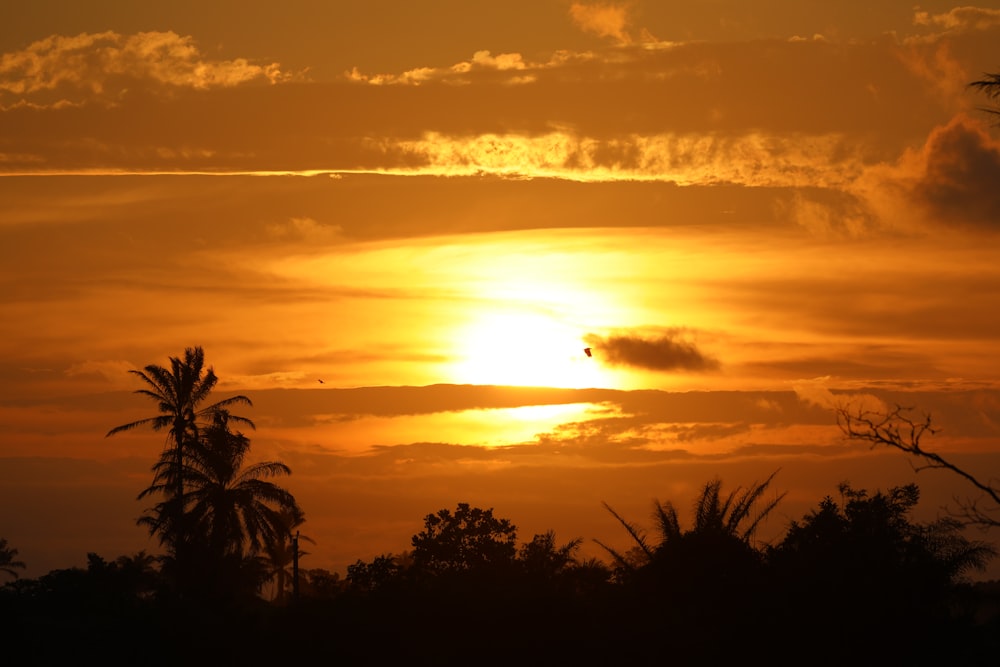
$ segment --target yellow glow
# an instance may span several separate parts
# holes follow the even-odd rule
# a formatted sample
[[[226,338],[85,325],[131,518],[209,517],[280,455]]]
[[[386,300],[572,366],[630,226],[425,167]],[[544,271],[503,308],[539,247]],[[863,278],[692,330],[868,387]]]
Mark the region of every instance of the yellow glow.
[[[584,353],[585,344],[581,337],[587,333],[558,320],[554,316],[511,307],[501,312],[490,312],[480,315],[459,330],[455,343],[460,351],[452,371],[455,382],[463,383],[580,388],[606,386],[606,379],[597,363]]]

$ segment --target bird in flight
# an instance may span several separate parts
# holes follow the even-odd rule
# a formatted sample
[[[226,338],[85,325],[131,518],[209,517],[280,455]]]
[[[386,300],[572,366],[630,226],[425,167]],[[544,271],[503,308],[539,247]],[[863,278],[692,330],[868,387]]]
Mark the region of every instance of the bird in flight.
[[[318,379],[318,381],[320,384],[324,384],[324,381],[322,379]]]

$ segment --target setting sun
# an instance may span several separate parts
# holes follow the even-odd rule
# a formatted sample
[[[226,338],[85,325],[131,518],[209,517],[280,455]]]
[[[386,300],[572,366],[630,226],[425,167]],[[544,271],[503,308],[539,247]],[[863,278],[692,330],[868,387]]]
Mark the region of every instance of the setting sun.
[[[454,381],[459,383],[578,388],[608,386],[608,380],[595,360],[585,354],[584,332],[560,321],[549,315],[507,307],[503,311],[481,315],[460,330],[456,335],[455,345],[459,352],[453,369]]]

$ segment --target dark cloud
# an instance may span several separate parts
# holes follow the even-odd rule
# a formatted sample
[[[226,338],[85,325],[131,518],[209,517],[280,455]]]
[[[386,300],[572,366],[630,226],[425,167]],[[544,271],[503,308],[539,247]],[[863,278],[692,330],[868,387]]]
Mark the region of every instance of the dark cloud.
[[[683,339],[683,330],[675,329],[651,336],[643,336],[639,334],[618,334],[605,337],[590,333],[585,339],[595,352],[595,356],[604,363],[615,366],[627,366],[662,371],[698,371],[715,370],[719,368],[719,361],[701,352],[694,343]]]
[[[622,391],[605,389],[571,389],[440,384],[421,387],[405,386],[305,389],[267,389],[247,391],[252,394],[256,407],[273,414],[282,415],[285,425],[313,424],[313,414],[334,415],[345,421],[367,416],[392,417],[487,409],[504,409],[528,406],[585,403],[602,403],[616,400],[623,395]]]
[[[1000,166],[1000,143],[989,136],[983,127],[967,118],[960,116],[947,125],[937,129],[931,134],[924,148],[925,171],[915,188],[915,195],[934,217],[948,223],[964,223],[995,226],[1000,223]]]

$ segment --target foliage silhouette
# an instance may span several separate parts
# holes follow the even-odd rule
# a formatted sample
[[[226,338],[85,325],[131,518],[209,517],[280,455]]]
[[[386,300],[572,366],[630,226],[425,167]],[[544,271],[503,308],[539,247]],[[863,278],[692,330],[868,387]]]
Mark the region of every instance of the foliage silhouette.
[[[0,538],[0,571],[5,573],[16,579],[19,577],[18,569],[25,569],[26,565],[23,561],[17,560],[18,550],[8,546],[6,538]]]
[[[782,621],[806,645],[822,641],[831,633],[851,633],[857,643],[871,646],[868,661],[903,662],[908,655],[921,661],[975,664],[974,655],[959,658],[967,648],[978,644],[969,633],[976,624],[957,610],[962,576],[972,570],[981,569],[996,553],[991,545],[962,537],[960,523],[950,517],[923,524],[908,519],[919,499],[919,487],[911,484],[873,493],[840,484],[841,503],[828,497],[802,519],[791,523],[783,540],[770,550],[769,561],[775,575],[773,596],[795,611]],[[830,646],[825,657],[832,662],[849,659],[850,646]],[[902,638],[917,642],[915,651],[899,643]]]
[[[694,525],[688,532],[682,529],[676,508],[671,501],[654,502],[654,516],[659,537],[658,544],[650,544],[646,532],[635,524],[626,520],[605,502],[604,507],[621,523],[635,543],[638,551],[622,552],[597,541],[614,559],[620,569],[627,572],[634,571],[638,565],[645,565],[661,559],[667,554],[675,552],[674,545],[684,541],[691,542],[710,538],[750,544],[760,524],[773,510],[785,495],[780,494],[760,508],[756,506],[768,488],[778,471],[774,471],[764,482],[754,482],[747,490],[736,489],[723,499],[721,495],[721,480],[715,478],[705,484],[693,507]]]
[[[657,539],[652,541],[645,530],[626,520],[605,502],[605,507],[624,527],[635,544],[631,550],[621,551],[597,541],[612,557],[616,565],[616,577],[625,595],[620,612],[627,619],[636,638],[648,641],[670,627],[671,643],[676,655],[697,656],[705,663],[727,662],[740,656],[734,648],[750,642],[770,624],[774,611],[763,604],[767,599],[768,576],[764,554],[754,543],[755,532],[780,501],[783,493],[764,503],[763,497],[776,475],[776,471],[765,480],[723,495],[721,479],[715,478],[704,484],[692,507],[693,527],[684,530],[673,502],[653,502]]]
[[[460,573],[495,574],[509,569],[513,564],[516,553],[516,527],[509,520],[494,518],[492,509],[475,508],[466,503],[459,503],[454,514],[446,509],[425,516],[424,530],[411,538],[414,567],[421,572],[435,576]]]
[[[574,539],[562,546],[556,546],[555,532],[550,530],[545,533],[534,535],[531,541],[523,544],[518,550],[517,558],[524,573],[530,577],[542,580],[552,580],[564,574],[576,564],[575,554],[583,542],[581,538]]]
[[[313,539],[304,535],[299,535],[297,529],[305,520],[304,513],[296,507],[279,509],[280,520],[285,529],[276,534],[274,539],[264,543],[263,547],[269,564],[268,579],[274,582],[274,601],[278,603],[285,602],[289,593],[289,588],[295,588],[293,579],[296,573],[292,571],[294,562],[309,554],[298,545],[303,541],[315,544]],[[293,530],[296,534],[296,539],[292,539]]]
[[[168,551],[162,559],[162,574],[174,585],[174,592],[195,597],[244,600],[255,595],[265,580],[275,575],[274,565],[269,565],[264,555],[276,556],[289,539],[291,528],[302,523],[304,516],[291,493],[270,480],[292,472],[281,462],[246,463],[251,441],[240,432],[231,430],[232,424],[254,425],[249,419],[229,413],[230,405],[252,405],[248,398],[241,395],[212,403],[207,401],[218,380],[212,368],[205,368],[202,347],[187,348],[183,358],[171,357],[169,369],[149,364],[143,371],[132,371],[149,386],[136,392],[157,401],[160,414],[113,428],[107,436],[145,426],[168,431],[166,444],[153,468],[153,482],[139,494],[138,499],[159,495],[163,498],[136,521],[150,531]]]
[[[611,580],[606,565],[578,559],[579,539],[560,544],[549,530],[518,546],[514,523],[467,504],[425,516],[424,530],[412,537],[413,550],[350,565],[346,581],[326,569],[305,570],[299,604],[275,604],[253,595],[253,585],[270,574],[245,533],[238,548],[228,539],[200,541],[201,548],[224,544],[216,564],[199,552],[186,562],[200,564],[191,581],[230,598],[225,606],[213,598],[174,595],[171,558],[158,569],[144,552],[108,561],[90,553],[87,568],[55,571],[37,580],[15,580],[0,588],[0,607],[11,653],[32,656],[19,664],[59,664],[99,655],[106,664],[275,664],[331,657],[344,664],[373,665],[400,663],[449,665],[572,664],[730,664],[766,647],[769,665],[912,664],[994,665],[1000,646],[1000,588],[971,584],[962,579],[995,555],[990,546],[964,539],[953,517],[922,524],[909,519],[920,496],[914,484],[872,494],[842,484],[839,502],[829,497],[789,528],[774,546],[756,544],[754,532],[780,499],[765,500],[767,481],[725,494],[718,478],[706,483],[694,504],[691,527],[683,530],[672,503],[657,503],[658,541],[629,523],[648,550],[636,545],[627,575]],[[186,458],[191,469],[189,492],[193,494],[204,446],[214,440],[238,451],[246,444],[239,434],[204,430]]]
[[[347,583],[351,589],[358,592],[369,593],[386,590],[398,584],[402,569],[399,558],[390,554],[383,554],[375,557],[371,562],[365,562],[359,559],[353,564],[347,566]]]
[[[190,443],[183,474],[188,481],[183,500],[188,524],[193,536],[200,540],[206,540],[210,548],[220,554],[250,556],[258,554],[264,547],[290,535],[290,524],[287,517],[293,515],[300,524],[302,513],[291,493],[271,482],[267,478],[292,474],[287,465],[279,462],[261,462],[244,466],[251,442],[241,433],[230,432],[226,415],[217,411],[214,423],[203,431],[198,439]],[[173,486],[176,468],[169,453],[153,468],[156,473],[153,484],[140,494],[140,498],[162,492]],[[162,534],[162,502],[151,514],[143,518],[143,524],[149,526],[152,532]]]
[[[185,349],[183,358],[169,357],[170,369],[150,364],[142,370],[129,370],[149,386],[134,392],[157,402],[159,414],[112,428],[105,437],[147,426],[156,431],[167,429],[166,447],[157,466],[163,466],[168,459],[173,469],[170,474],[171,487],[162,489],[170,501],[160,507],[161,521],[159,529],[168,547],[172,548],[184,538],[185,457],[188,449],[198,442],[202,427],[213,422],[216,415],[234,405],[253,405],[248,397],[239,395],[210,404],[204,405],[218,380],[212,367],[204,368],[204,352],[200,346]],[[227,413],[227,420],[253,427],[252,420]]]
[[[202,428],[197,439],[189,443],[182,474],[187,480],[185,493],[180,499],[170,496],[150,509],[138,521],[173,549],[165,565],[167,573],[176,574],[187,594],[213,592],[218,596],[240,592],[245,596],[254,593],[271,574],[264,555],[279,553],[279,545],[289,541],[292,524],[300,525],[304,517],[292,494],[268,479],[292,473],[287,465],[279,462],[260,462],[244,466],[251,442],[242,433],[230,431],[226,411],[217,410],[212,425]],[[166,450],[156,466],[153,484],[142,492],[139,498],[173,489],[177,470],[172,450]],[[186,525],[183,531],[172,530],[172,523],[179,514]],[[175,509],[179,499],[182,510]]]

